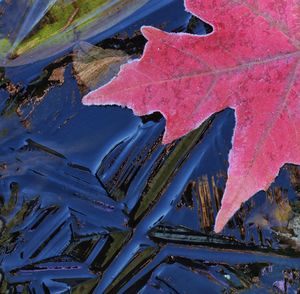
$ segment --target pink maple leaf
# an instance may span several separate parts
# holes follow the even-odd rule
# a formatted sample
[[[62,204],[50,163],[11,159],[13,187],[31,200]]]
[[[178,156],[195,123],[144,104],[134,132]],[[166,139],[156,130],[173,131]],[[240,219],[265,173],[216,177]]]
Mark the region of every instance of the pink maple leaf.
[[[213,33],[206,36],[198,36],[181,33],[167,33],[152,27],[143,27],[142,32],[148,41],[141,59],[123,66],[118,76],[109,83],[84,97],[82,102],[87,105],[119,105],[131,108],[137,116],[160,111],[166,119],[166,127],[163,143],[168,143],[188,133],[199,126],[212,114],[229,107],[235,110],[236,124],[232,141],[233,145],[229,155],[229,163],[228,178],[222,201],[222,206],[216,218],[215,231],[220,232],[242,203],[259,191],[267,189],[278,173],[281,166],[287,162],[300,164],[300,102],[299,98],[300,82],[300,0],[185,0],[187,10],[213,26]]]

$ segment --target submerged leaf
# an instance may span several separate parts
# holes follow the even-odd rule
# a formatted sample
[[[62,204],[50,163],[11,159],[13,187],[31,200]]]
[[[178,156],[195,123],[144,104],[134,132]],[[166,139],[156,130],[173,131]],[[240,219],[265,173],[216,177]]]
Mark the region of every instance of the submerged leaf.
[[[80,85],[93,89],[101,84],[103,84],[111,79],[119,70],[121,65],[127,62],[130,57],[121,51],[109,49],[104,49],[90,44],[85,42],[81,42],[74,52],[73,62],[73,66],[75,73],[75,77]]]
[[[146,4],[150,0],[94,0],[90,1],[78,0],[73,1],[55,0],[35,0],[33,1],[8,1],[0,2],[0,10],[3,11],[0,22],[0,65],[11,66],[26,64],[49,57],[69,48],[78,41],[87,39],[97,35],[111,28],[135,12]],[[14,24],[12,28],[8,21]]]

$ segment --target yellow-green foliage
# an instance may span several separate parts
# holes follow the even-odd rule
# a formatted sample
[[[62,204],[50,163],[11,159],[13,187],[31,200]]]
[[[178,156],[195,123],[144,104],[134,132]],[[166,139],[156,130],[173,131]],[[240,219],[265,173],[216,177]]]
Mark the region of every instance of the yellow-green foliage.
[[[5,57],[5,56],[8,52],[10,49],[12,45],[10,41],[8,40],[10,39],[4,38],[2,39],[0,39],[0,58]]]
[[[83,19],[92,17],[94,12],[102,6],[112,1],[113,0],[77,0],[73,1],[61,0],[56,2],[46,14],[27,38],[23,40],[16,50],[14,54],[19,55],[25,52],[38,46],[48,40],[54,37],[58,37],[58,40],[54,40],[57,42],[66,42],[72,39],[75,31],[68,29],[71,23],[75,26],[81,23]]]

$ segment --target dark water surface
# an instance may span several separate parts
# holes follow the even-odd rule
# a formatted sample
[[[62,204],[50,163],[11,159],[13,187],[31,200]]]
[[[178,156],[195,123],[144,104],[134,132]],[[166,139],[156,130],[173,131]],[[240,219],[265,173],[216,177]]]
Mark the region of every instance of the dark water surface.
[[[219,208],[226,181],[227,163],[235,121],[233,110],[228,109],[211,117],[206,123],[188,135],[169,145],[161,145],[165,121],[159,113],[143,118],[134,116],[131,110],[118,107],[86,107],[81,104],[82,96],[95,87],[79,82],[75,75],[72,48],[65,47],[60,53],[47,56],[42,60],[13,67],[9,65],[0,69],[0,246],[1,281],[0,293],[273,293],[299,293],[300,269],[300,170],[298,166],[285,165],[268,191],[260,192],[242,206],[225,228],[222,234],[213,234],[214,218]],[[120,50],[133,58],[139,57],[146,42],[139,32],[140,25],[152,25],[170,31],[204,34],[211,28],[184,11],[183,0],[151,0],[129,17],[98,34],[90,36],[86,41],[106,49]],[[16,18],[17,9],[9,15],[6,10],[0,24],[0,37],[14,28],[10,19]]]

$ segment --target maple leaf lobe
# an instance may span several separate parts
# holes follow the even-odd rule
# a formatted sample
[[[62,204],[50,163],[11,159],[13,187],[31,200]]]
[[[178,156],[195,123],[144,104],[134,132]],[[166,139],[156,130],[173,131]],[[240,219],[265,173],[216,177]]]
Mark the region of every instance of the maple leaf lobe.
[[[222,201],[222,206],[216,218],[215,231],[219,232],[242,204],[258,191],[267,189],[276,176],[281,166],[287,162],[300,164],[300,136],[296,127],[300,124],[299,98],[300,82],[300,68],[299,64],[300,54],[300,9],[298,0],[273,0],[249,1],[213,0],[215,1],[186,0],[186,9],[210,24],[214,27],[212,35],[198,36],[181,33],[167,33],[151,27],[143,27],[142,32],[148,40],[142,58],[123,66],[118,76],[108,84],[83,98],[83,104],[110,105],[114,104],[131,108],[137,116],[160,111],[166,119],[166,129],[162,143],[168,143],[186,134],[200,125],[212,114],[228,107],[235,109],[236,123],[229,159],[228,178]]]

